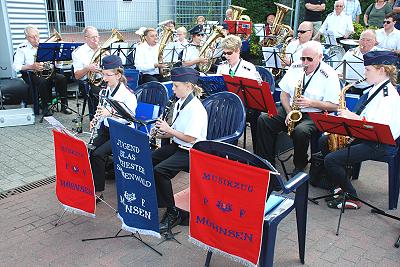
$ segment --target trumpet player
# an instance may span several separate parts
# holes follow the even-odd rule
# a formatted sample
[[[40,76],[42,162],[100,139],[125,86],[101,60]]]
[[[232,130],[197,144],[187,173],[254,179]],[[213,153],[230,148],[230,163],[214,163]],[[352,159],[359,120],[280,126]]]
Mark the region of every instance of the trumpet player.
[[[107,118],[113,116],[114,112],[103,100],[103,103],[97,107],[96,114],[90,125],[92,131],[97,131],[97,135],[93,140],[92,144],[94,148],[90,155],[90,160],[97,198],[97,202],[104,198],[102,193],[105,188],[105,168],[106,158],[110,155],[112,150],[111,147]],[[131,114],[134,115],[136,110],[137,102],[135,95],[126,87],[126,78],[124,75],[121,58],[115,55],[110,55],[103,58],[101,67],[104,81],[108,84],[105,93],[100,94],[107,98],[111,98],[125,104]]]
[[[72,114],[68,109],[67,90],[67,81],[64,75],[57,73],[54,76],[47,79],[36,74],[37,71],[43,71],[43,62],[35,62],[36,60],[37,51],[40,41],[39,30],[32,25],[28,25],[24,30],[26,41],[19,45],[14,56],[13,68],[17,72],[21,71],[22,77],[25,82],[29,85],[29,76],[31,81],[38,91],[43,104],[43,114],[46,116],[50,116],[53,114],[51,110],[48,110],[49,103],[51,102],[52,96],[52,83],[55,82],[55,87],[57,92],[60,96],[62,105],[61,112],[65,114]],[[28,75],[27,71],[32,72]]]
[[[302,115],[301,120],[296,124],[294,129],[290,136],[293,140],[294,146],[294,166],[293,175],[304,170],[308,163],[308,148],[312,134],[317,132],[317,128],[309,116],[309,112],[336,111],[339,103],[340,84],[338,76],[333,68],[322,61],[322,47],[320,43],[316,41],[310,41],[304,44],[302,52],[301,60],[293,63],[288,70],[278,85],[282,90],[280,97],[282,106],[278,108],[278,115],[269,118],[267,114],[261,114],[258,119],[257,126],[257,143],[255,153],[275,165],[275,143],[278,132],[287,131],[290,117],[289,115],[292,109],[299,109]],[[300,81],[302,85],[300,95],[294,99],[297,81]]]
[[[199,77],[199,72],[189,67],[180,67],[171,69],[171,79],[173,82],[173,89],[174,93],[178,99],[174,107],[171,127],[166,121],[159,119],[156,123],[156,128],[158,128],[158,137],[165,138],[172,138],[172,143],[161,147],[152,153],[152,161],[154,168],[154,174],[158,204],[159,208],[168,208],[160,224],[160,233],[165,232],[180,223],[181,219],[181,215],[175,205],[171,181],[180,171],[189,171],[189,151],[181,147],[190,148],[196,141],[206,140],[208,120],[207,112],[198,97],[202,94],[202,89],[196,85]]]

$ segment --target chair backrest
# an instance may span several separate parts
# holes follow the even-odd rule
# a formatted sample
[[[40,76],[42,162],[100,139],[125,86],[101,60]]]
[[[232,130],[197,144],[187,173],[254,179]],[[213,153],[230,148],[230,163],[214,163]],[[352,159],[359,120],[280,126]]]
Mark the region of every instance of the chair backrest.
[[[229,92],[222,92],[211,95],[202,101],[208,115],[208,121],[207,140],[217,140],[230,143],[236,143],[239,138],[243,133],[245,126],[245,110],[242,102],[237,95]]]
[[[275,81],[274,77],[270,71],[264,67],[260,66],[256,66],[256,69],[259,73],[263,81],[268,82],[269,86],[270,84],[270,89],[271,93],[274,93],[275,89]]]
[[[142,102],[160,106],[159,114],[160,116],[163,112],[168,101],[168,96],[166,87],[162,84],[158,82],[152,81],[153,82],[148,82],[137,87],[135,91],[134,92],[136,96],[138,102]]]
[[[125,70],[124,68],[124,74],[127,80],[127,84],[130,89],[134,91],[135,91],[138,85],[139,77],[139,71],[135,69],[130,68],[126,68]]]

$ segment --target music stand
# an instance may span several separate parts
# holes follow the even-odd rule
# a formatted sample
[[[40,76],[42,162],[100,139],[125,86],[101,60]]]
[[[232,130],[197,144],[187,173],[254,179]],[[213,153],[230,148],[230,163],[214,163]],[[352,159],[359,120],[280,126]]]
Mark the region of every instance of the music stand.
[[[380,144],[397,145],[391,133],[390,128],[388,125],[379,124],[362,120],[358,120],[348,119],[331,115],[318,113],[309,113],[311,119],[313,120],[319,131],[324,132],[333,133],[363,140],[371,141]],[[342,193],[343,199],[336,234],[338,236],[342,215],[344,212],[346,199],[350,197],[359,201],[372,208],[371,212],[376,213],[400,221],[400,218],[393,216],[365,201],[346,192]],[[350,154],[351,144],[347,148],[346,166],[348,166]],[[314,198],[312,200],[316,200],[339,194],[332,194]],[[348,177],[348,168],[346,167],[345,170],[345,176]]]
[[[271,93],[269,83],[262,81],[258,81],[246,78],[240,77],[232,77],[229,75],[223,75],[224,80],[227,87],[228,91],[234,93],[238,95],[242,101],[246,109],[251,109],[263,112],[267,112],[269,116],[273,116],[277,115],[277,110]],[[246,131],[244,131],[244,143],[243,147],[246,148]]]
[[[38,50],[37,48],[36,62],[52,62],[54,67],[56,61],[67,61],[72,60],[72,51],[79,47],[83,43],[77,43],[55,42],[51,42],[47,43],[39,43]],[[60,102],[60,100],[58,97],[54,100],[52,100],[51,104],[48,109],[50,110],[59,104],[65,108],[70,109],[74,113],[79,115],[79,111],[74,110]],[[39,122],[41,123],[43,122],[43,118],[47,115],[49,111],[43,114]],[[36,102],[38,99],[33,100]],[[34,103],[37,104],[39,103]]]
[[[283,56],[281,52],[275,47],[262,47],[262,49],[265,65],[266,68],[278,69],[279,70],[285,69],[282,65],[281,61]],[[285,53],[290,56],[290,62],[293,62],[293,54],[289,53]]]
[[[228,25],[228,32],[231,34],[241,34],[250,35],[252,30],[252,22],[248,21],[238,20],[227,20],[223,21]]]
[[[209,75],[205,76],[200,76],[198,81],[198,85],[202,88],[207,96],[209,96],[216,93],[221,92],[227,91],[227,88],[225,84],[223,76],[219,75]]]
[[[325,43],[326,44],[329,46],[337,45],[337,42],[333,32],[331,31],[327,31],[324,33]]]

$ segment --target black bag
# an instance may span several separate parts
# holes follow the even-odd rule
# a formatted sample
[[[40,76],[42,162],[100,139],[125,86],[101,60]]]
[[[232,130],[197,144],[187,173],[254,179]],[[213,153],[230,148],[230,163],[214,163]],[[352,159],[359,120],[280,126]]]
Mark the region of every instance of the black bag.
[[[320,152],[312,154],[310,162],[312,162],[311,163],[309,175],[310,177],[309,181],[312,186],[330,190],[334,188],[334,184],[327,178],[327,172],[324,166],[324,157],[321,152]]]

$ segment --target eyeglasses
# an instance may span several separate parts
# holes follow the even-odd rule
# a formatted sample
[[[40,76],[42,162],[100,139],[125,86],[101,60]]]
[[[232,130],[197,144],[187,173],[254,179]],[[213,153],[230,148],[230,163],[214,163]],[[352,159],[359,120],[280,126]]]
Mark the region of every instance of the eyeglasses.
[[[310,62],[313,62],[314,58],[310,57],[300,57],[301,61],[306,61],[306,60]]]
[[[196,36],[204,36],[204,34],[196,34]]]
[[[345,7],[342,5],[337,5],[334,7]]]
[[[107,77],[111,77],[116,75],[116,73],[113,73],[109,74],[103,73],[103,76]]]
[[[235,52],[231,51],[225,52],[225,51],[221,54],[226,55],[231,55]]]
[[[298,30],[298,34],[299,33],[303,34],[309,31],[312,31],[310,30]]]
[[[393,22],[391,21],[385,21],[382,23],[387,24],[389,24]]]
[[[85,36],[86,38],[94,40],[99,38],[98,34],[97,36]]]

